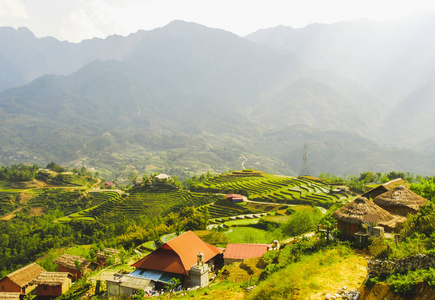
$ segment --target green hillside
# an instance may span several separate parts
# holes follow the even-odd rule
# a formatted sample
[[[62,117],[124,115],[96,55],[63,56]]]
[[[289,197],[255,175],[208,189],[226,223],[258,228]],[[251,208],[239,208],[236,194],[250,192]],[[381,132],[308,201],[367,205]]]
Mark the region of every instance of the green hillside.
[[[327,208],[335,203],[349,199],[349,195],[344,193],[330,193],[331,188],[319,179],[308,177],[291,177],[267,174],[262,172],[249,170],[237,171],[209,178],[202,182],[193,184],[192,190],[205,191],[220,193],[239,193],[249,198],[249,200],[255,201],[294,204],[307,204],[321,206]]]
[[[153,218],[157,216],[163,216],[172,211],[176,211],[180,208],[191,206],[197,207],[203,205],[208,204],[221,198],[223,196],[200,193],[195,193],[183,190],[149,189],[134,189],[131,193],[127,193],[122,196],[117,192],[111,191],[106,191],[90,192],[86,197],[93,206],[89,208],[59,219],[60,222],[78,221],[82,220],[87,221],[94,221],[104,217],[109,214],[123,215],[128,218],[137,218],[141,216]]]

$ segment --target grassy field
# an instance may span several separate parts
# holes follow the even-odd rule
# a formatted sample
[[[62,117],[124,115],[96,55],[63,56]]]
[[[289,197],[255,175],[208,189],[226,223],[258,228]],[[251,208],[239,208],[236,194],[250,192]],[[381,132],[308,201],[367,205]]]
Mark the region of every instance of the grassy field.
[[[363,282],[367,273],[366,269],[367,263],[365,259],[353,250],[339,245],[337,248],[321,251],[312,255],[303,256],[299,262],[293,263],[281,270],[277,271],[260,284],[248,295],[247,299],[324,299],[327,293],[333,294],[337,292],[337,289],[346,286],[348,290],[355,290],[359,288]]]
[[[262,244],[266,243],[269,244],[274,240],[268,237],[268,231],[248,226],[241,226],[239,227],[231,227],[230,230],[225,233],[228,239],[228,243],[258,243]]]

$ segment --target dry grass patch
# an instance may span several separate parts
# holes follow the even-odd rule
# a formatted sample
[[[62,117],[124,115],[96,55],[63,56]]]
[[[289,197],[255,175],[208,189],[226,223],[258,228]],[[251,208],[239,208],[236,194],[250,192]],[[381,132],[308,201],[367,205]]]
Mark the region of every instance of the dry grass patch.
[[[262,258],[250,258],[245,260],[242,262],[237,262],[230,265],[224,266],[224,267],[219,274],[219,276],[216,281],[219,282],[226,280],[235,283],[239,283],[247,281],[254,277],[258,277],[263,270],[265,266],[261,259]]]
[[[336,293],[337,289],[346,286],[350,289],[358,289],[365,279],[367,262],[362,256],[357,255],[354,251],[344,247],[340,246],[335,249],[325,250],[309,256],[304,256],[299,262],[291,264],[281,270],[277,271],[270,276],[248,295],[248,299],[263,299],[267,296],[270,299],[323,299],[327,293]]]
[[[31,210],[31,215],[34,216],[42,216],[44,213],[44,208],[42,207],[32,207]]]

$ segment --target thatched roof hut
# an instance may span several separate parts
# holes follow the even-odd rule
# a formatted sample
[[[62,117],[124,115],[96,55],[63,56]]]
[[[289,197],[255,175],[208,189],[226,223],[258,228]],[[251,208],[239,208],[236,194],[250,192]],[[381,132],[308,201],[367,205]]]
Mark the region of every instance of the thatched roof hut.
[[[71,277],[72,275],[68,272],[42,272],[33,282],[38,285],[38,296],[59,296],[66,292],[70,287],[72,283]]]
[[[55,286],[62,285],[67,279],[69,275],[70,277],[70,273],[66,272],[42,272],[33,282],[34,284],[41,285]]]
[[[66,254],[63,254],[55,260],[53,262],[69,269],[76,270],[83,270],[89,267],[93,262],[86,259],[82,257]]]
[[[406,216],[410,213],[416,213],[420,207],[427,203],[428,200],[420,196],[412,191],[408,189],[404,186],[397,186],[397,187],[374,198],[374,202],[379,206],[391,213],[403,216]]]
[[[1,292],[16,292],[26,294],[31,291],[32,287],[31,281],[37,277],[40,273],[46,271],[36,263],[31,264],[26,266],[9,274],[5,277],[0,280]]]
[[[380,185],[368,191],[361,195],[361,197],[364,197],[369,199],[373,199],[378,196],[388,191],[393,189],[395,187],[401,185],[407,185],[406,180],[405,182],[402,178],[398,178],[385,183]]]
[[[93,262],[81,257],[67,254],[64,254],[52,262],[56,263],[59,266],[58,271],[61,272],[68,272],[73,275],[75,279],[80,279],[82,275],[84,275],[87,271],[91,270],[95,270],[98,266],[95,262]]]
[[[104,265],[106,264],[106,260],[114,256],[120,255],[119,254],[119,250],[108,248],[104,248],[104,250],[99,252],[96,254],[97,258],[97,263],[100,265]]]
[[[339,209],[331,215],[337,220],[337,226],[340,231],[347,236],[352,237],[354,233],[358,232],[362,229],[361,225],[364,219],[364,216],[369,214],[379,216],[379,222],[384,222],[389,221],[394,219],[395,217],[389,213],[389,212],[378,206],[373,202],[364,197],[360,197]]]

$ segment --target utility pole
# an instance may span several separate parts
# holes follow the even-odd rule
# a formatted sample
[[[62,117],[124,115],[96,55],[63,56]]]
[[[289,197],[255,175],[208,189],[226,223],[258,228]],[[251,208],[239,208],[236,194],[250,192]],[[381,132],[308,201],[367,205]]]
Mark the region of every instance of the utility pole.
[[[300,171],[299,176],[310,176],[309,171],[307,159],[307,154],[306,145],[304,145],[302,159]]]

